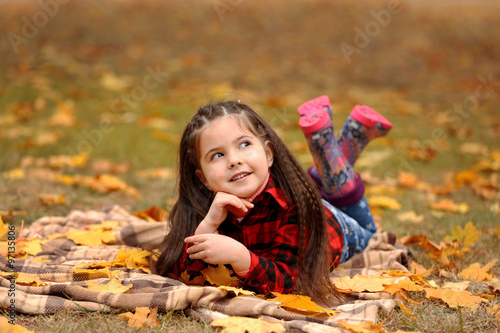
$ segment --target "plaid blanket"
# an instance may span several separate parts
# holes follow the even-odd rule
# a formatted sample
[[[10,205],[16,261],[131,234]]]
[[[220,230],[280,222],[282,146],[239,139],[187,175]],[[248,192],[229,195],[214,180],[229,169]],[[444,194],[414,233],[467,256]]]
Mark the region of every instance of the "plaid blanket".
[[[133,311],[137,307],[158,308],[159,313],[174,310],[183,310],[190,315],[205,321],[232,316],[248,316],[279,320],[286,328],[297,329],[307,332],[339,332],[338,321],[343,320],[352,323],[376,320],[377,311],[381,309],[389,314],[397,302],[387,293],[359,293],[357,299],[332,309],[342,312],[334,316],[325,318],[312,317],[285,310],[278,303],[253,296],[236,296],[231,292],[216,287],[187,285],[175,279],[147,273],[141,269],[122,267],[111,267],[110,272],[121,281],[121,285],[131,287],[124,293],[99,292],[87,289],[87,282],[92,280],[104,284],[110,280],[110,276],[98,269],[91,272],[76,269],[89,262],[95,263],[113,261],[119,251],[125,248],[134,248],[142,244],[159,245],[167,231],[166,222],[152,222],[136,217],[116,204],[101,211],[72,211],[65,217],[42,217],[22,232],[22,238],[43,240],[40,252],[9,262],[5,256],[0,256],[0,272],[10,272],[25,273],[38,276],[44,285],[36,286],[15,284],[15,308],[17,312],[28,314],[53,314],[65,309],[108,312],[119,310]],[[387,232],[374,235],[366,251],[352,258],[330,274],[332,279],[359,274],[369,275],[386,269],[407,270],[408,250],[396,247],[394,234]],[[105,245],[77,245],[74,240],[59,236],[75,230],[91,230],[110,223],[114,221],[110,228],[114,237]],[[0,279],[0,304],[8,308],[12,302],[11,279],[4,274]]]

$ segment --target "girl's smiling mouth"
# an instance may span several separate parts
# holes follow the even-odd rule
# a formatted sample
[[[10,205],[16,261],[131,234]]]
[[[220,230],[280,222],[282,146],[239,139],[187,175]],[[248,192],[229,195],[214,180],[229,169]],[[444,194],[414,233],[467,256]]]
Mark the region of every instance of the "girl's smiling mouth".
[[[236,181],[246,177],[247,176],[251,174],[250,172],[245,172],[238,174],[230,179],[231,183],[233,181]]]

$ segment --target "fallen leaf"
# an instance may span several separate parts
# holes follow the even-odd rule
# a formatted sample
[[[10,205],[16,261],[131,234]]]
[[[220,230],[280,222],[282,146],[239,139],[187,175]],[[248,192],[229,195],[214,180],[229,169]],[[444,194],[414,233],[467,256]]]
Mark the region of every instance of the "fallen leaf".
[[[429,269],[427,269],[421,265],[413,261],[410,266],[410,272],[416,275],[422,275],[420,276],[425,277],[431,274],[433,268]]]
[[[493,283],[488,286],[491,292],[498,297],[499,295],[500,297],[500,282],[497,280],[496,279]]]
[[[457,204],[451,200],[443,200],[437,203],[433,203],[430,205],[431,209],[445,212],[463,214],[467,213],[469,209],[468,204],[464,203]]]
[[[194,278],[191,276],[185,271],[184,270],[181,274],[181,275],[179,278],[180,281],[188,285],[204,285],[204,284],[206,281],[204,277],[200,275],[194,277]]]
[[[370,321],[353,324],[346,321],[340,320],[338,321],[342,328],[347,329],[352,332],[357,333],[387,333],[387,332],[381,323],[375,325],[374,323]]]
[[[104,231],[100,230],[90,231],[74,230],[74,229],[67,234],[66,233],[66,238],[73,240],[77,245],[96,246],[100,246],[109,243],[115,239],[115,235],[114,231]]]
[[[15,323],[13,324],[9,321],[9,319],[2,315],[0,315],[0,331],[3,333],[35,333],[35,331],[32,331],[25,328]]]
[[[43,193],[38,195],[38,197],[42,203],[43,205],[47,206],[57,204],[63,204],[65,201],[65,194],[51,194]]]
[[[150,222],[166,221],[166,220],[168,216],[168,212],[167,211],[154,205],[149,208],[145,210],[136,212],[133,213],[134,216],[144,219]]]
[[[422,291],[424,288],[421,286],[410,280],[403,279],[394,284],[389,285],[382,291],[390,293],[392,295],[393,295],[401,290],[410,291]]]
[[[220,264],[216,266],[209,266],[201,271],[201,273],[206,280],[210,283],[217,286],[223,286],[241,287],[242,283],[239,279],[231,275],[229,269],[225,266]]]
[[[72,127],[77,123],[74,116],[75,112],[74,103],[72,100],[65,100],[67,101],[57,103],[56,109],[54,113],[47,121],[47,125],[51,126],[55,126]]]
[[[401,204],[394,198],[393,198],[386,196],[374,196],[372,197],[368,197],[368,202],[370,206],[382,208],[386,208],[392,210],[397,210],[401,209]]]
[[[13,180],[18,179],[22,179],[26,178],[26,175],[23,169],[19,168],[15,168],[17,169],[13,169],[6,171],[2,172],[2,177],[5,179]]]
[[[466,290],[470,283],[470,281],[455,282],[451,282],[447,281],[449,282],[445,282],[442,287],[444,289],[449,289],[455,291],[462,291]]]
[[[27,286],[32,286],[36,287],[45,286],[48,284],[44,282],[37,276],[25,273],[19,272],[14,273],[8,272],[0,272],[0,276],[7,277],[5,276],[10,276],[14,275],[16,284]]]
[[[423,215],[418,215],[413,211],[409,211],[405,212],[398,214],[398,218],[400,221],[407,222],[419,223],[423,221],[424,217]]]
[[[450,237],[446,235],[445,240],[449,242],[454,240],[458,240],[462,245],[469,246],[474,244],[478,240],[482,233],[475,227],[470,220],[465,226],[464,230],[460,226],[456,226],[452,229]]]
[[[104,284],[99,280],[89,280],[84,282],[87,284],[89,290],[98,292],[119,293],[124,293],[133,287],[132,281],[126,286],[121,283],[121,281],[115,278],[111,278],[108,282]]]
[[[354,277],[344,276],[334,281],[334,285],[343,293],[354,293],[366,291],[372,292],[376,292],[383,291],[387,285],[394,284],[394,279],[387,277],[383,277],[379,274],[367,276],[359,275],[355,275]]]
[[[416,188],[420,181],[419,176],[413,173],[405,172],[401,171],[398,175],[398,185],[402,187],[411,189]]]
[[[490,262],[482,267],[479,263],[475,263],[463,270],[458,274],[461,278],[462,277],[467,280],[480,281],[494,281],[493,275],[488,273],[488,272],[495,264],[497,260]]]
[[[112,266],[119,267],[126,267],[129,269],[138,269],[143,271],[151,275],[151,270],[149,262],[148,257],[151,256],[151,252],[135,248],[131,249],[126,248],[120,250],[117,254],[115,258],[112,262]]]
[[[227,333],[242,333],[246,332],[251,333],[269,333],[273,332],[276,333],[280,333],[285,332],[285,328],[280,322],[273,323],[262,319],[258,319],[245,317],[232,316],[228,318],[222,318],[212,321],[211,326],[216,327],[221,327],[223,328],[222,332]]]
[[[24,241],[20,243],[19,242],[20,251],[32,256],[36,256],[39,252],[43,252],[42,251],[41,243],[42,241],[38,239],[33,239],[31,240]]]
[[[135,313],[128,312],[118,315],[119,319],[122,319],[128,322],[129,327],[132,327],[137,329],[144,328],[152,328],[160,326],[160,322],[157,318],[157,308],[151,309],[147,307],[136,307]]]
[[[438,289],[424,288],[426,295],[428,299],[439,299],[445,302],[451,307],[466,307],[474,311],[475,311],[480,303],[484,302],[482,298],[471,293],[467,291],[455,291],[448,289]]]
[[[341,311],[337,311],[325,309],[317,305],[309,296],[303,295],[288,294],[284,294],[273,292],[276,297],[272,299],[269,299],[269,301],[277,302],[281,303],[281,307],[282,307],[290,311],[291,310],[295,312],[299,311],[298,312],[305,315],[312,314],[326,313],[330,316],[334,315],[339,313]]]
[[[239,296],[240,294],[245,295],[252,296],[250,295],[255,295],[255,292],[238,288],[227,286],[219,286],[218,288],[222,290],[224,290],[235,293],[236,296]]]
[[[9,226],[4,224],[2,217],[0,215],[0,237],[1,237],[9,232]]]

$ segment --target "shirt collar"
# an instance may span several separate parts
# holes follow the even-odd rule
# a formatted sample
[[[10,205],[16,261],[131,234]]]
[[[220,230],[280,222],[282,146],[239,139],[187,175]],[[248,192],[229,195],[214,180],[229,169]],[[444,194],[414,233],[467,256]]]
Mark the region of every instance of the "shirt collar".
[[[284,209],[288,209],[289,205],[288,205],[286,196],[283,194],[282,190],[277,187],[275,183],[272,175],[270,175],[267,184],[264,188],[261,194],[256,197],[255,198],[252,202],[255,204],[263,200],[264,196],[264,193],[267,193],[271,195],[280,206]]]

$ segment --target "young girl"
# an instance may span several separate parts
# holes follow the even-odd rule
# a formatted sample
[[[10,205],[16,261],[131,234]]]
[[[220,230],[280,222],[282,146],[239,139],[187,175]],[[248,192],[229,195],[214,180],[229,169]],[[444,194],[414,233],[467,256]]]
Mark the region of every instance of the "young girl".
[[[160,248],[161,253],[155,265],[157,274],[180,276],[183,271],[193,278],[209,264],[230,265],[245,287],[261,294],[300,292],[329,305],[339,304],[342,298],[329,279],[330,269],[349,258],[356,252],[362,251],[376,228],[363,195],[364,187],[360,177],[352,171],[351,165],[368,141],[378,135],[383,135],[388,122],[368,107],[352,113],[343,129],[339,144],[333,134],[330,103],[325,95],[299,106],[300,125],[306,135],[316,166],[308,171],[322,188],[321,192],[332,204],[322,199],[317,185],[302,168],[273,129],[255,112],[248,106],[235,101],[227,101],[201,107],[186,127],[180,143],[179,197],[170,214],[171,228]],[[342,146],[352,161],[348,161],[344,156]],[[331,205],[340,206],[344,213]]]

